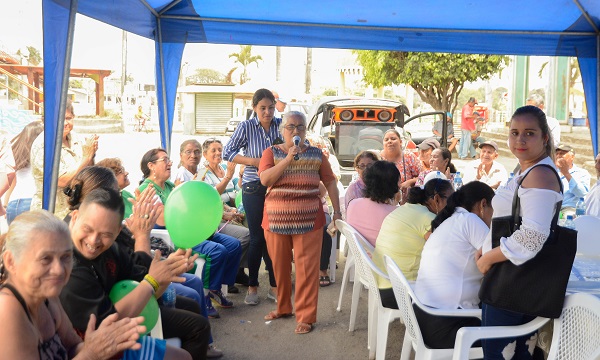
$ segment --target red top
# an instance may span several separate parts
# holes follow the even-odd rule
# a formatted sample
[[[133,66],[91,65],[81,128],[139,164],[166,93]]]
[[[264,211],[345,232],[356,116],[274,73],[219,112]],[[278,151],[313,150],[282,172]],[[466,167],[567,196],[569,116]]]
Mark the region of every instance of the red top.
[[[462,114],[461,129],[467,130],[470,131],[475,131],[476,129],[473,116],[473,107],[469,106],[469,104],[466,104],[462,109]]]

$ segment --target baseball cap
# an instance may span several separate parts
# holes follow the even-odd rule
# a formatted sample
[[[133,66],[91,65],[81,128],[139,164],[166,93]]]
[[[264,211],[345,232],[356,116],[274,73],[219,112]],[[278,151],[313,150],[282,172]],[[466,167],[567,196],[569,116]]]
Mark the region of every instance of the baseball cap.
[[[564,143],[560,143],[556,148],[556,150],[558,150],[570,152],[574,152],[574,149],[569,145]]]
[[[440,147],[440,143],[434,138],[427,138],[429,139],[425,139],[422,143],[417,146],[420,150],[427,150],[429,146],[430,147],[433,149],[437,149]]]
[[[496,142],[491,140],[490,140],[480,143],[478,147],[481,148],[486,145],[491,146],[497,151],[498,151],[498,146]]]

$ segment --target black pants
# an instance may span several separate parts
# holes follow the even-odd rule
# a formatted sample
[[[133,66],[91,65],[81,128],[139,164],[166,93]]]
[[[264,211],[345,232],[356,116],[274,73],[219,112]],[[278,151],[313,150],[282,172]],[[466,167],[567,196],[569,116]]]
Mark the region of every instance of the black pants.
[[[425,343],[429,348],[438,349],[443,349],[454,348],[457,331],[462,327],[466,327],[481,326],[481,320],[473,317],[450,317],[436,316],[426,313],[417,306],[413,305],[414,312],[420,328]],[[474,343],[473,347],[481,347],[480,340]]]
[[[320,261],[320,271],[324,271],[328,270],[330,257],[332,248],[332,238],[327,231],[328,226],[331,221],[329,214],[326,214],[326,223],[323,229],[323,240]],[[335,269],[331,269],[331,271],[335,271]]]
[[[177,296],[176,301],[176,308],[160,307],[164,338],[179,338],[182,344],[182,348],[189,352],[194,360],[206,359],[210,333],[209,320],[200,315],[200,311],[199,304],[194,300],[181,296]]]

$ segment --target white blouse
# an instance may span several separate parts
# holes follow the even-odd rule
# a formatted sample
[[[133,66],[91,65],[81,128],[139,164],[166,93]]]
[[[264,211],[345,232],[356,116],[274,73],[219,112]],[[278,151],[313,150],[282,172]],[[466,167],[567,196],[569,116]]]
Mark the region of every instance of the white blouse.
[[[520,201],[520,213],[522,218],[521,227],[509,237],[501,237],[500,242],[500,247],[503,254],[516,265],[520,265],[533,258],[541,249],[550,232],[550,227],[556,208],[556,204],[564,198],[561,193],[546,189],[519,187],[518,194]],[[494,211],[493,218],[511,215],[514,192],[520,179],[534,167],[532,166],[523,173],[519,173],[505,185],[499,187],[492,201]],[[491,250],[491,230],[484,243],[483,249],[484,253]],[[555,168],[554,162],[548,156],[537,164],[546,164]]]

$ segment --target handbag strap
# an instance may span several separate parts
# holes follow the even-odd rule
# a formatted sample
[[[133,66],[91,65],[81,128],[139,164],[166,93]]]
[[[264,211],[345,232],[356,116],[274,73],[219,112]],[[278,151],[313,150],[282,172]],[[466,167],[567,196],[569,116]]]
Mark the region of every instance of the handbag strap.
[[[517,183],[518,185],[515,190],[513,198],[512,211],[512,215],[514,219],[515,229],[521,226],[521,217],[519,216],[520,200],[518,195],[518,191],[521,185],[525,178],[533,168],[540,166],[551,168],[559,183],[560,187],[560,193],[563,194],[563,187],[562,182],[556,170],[552,166],[545,164],[539,164],[534,166],[526,173],[521,178]],[[556,210],[562,208],[562,200],[556,204],[554,215],[551,224],[551,233],[555,230],[558,220],[559,211]]]

